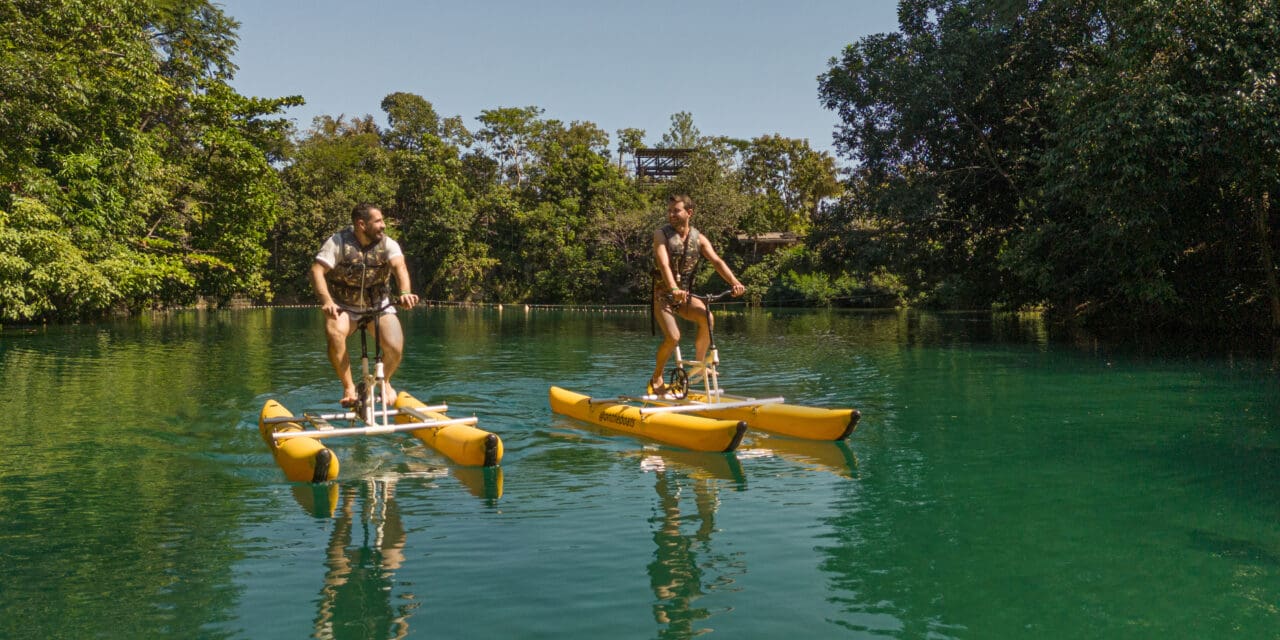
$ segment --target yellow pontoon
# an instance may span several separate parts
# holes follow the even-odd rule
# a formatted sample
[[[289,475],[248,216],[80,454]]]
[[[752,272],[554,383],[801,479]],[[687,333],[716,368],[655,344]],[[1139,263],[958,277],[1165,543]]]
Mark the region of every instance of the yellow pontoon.
[[[715,419],[675,413],[647,415],[641,414],[641,408],[620,400],[598,400],[553,385],[549,391],[549,400],[553,412],[615,430],[690,449],[702,451],[732,451],[739,445],[746,430],[746,424],[738,420]]]

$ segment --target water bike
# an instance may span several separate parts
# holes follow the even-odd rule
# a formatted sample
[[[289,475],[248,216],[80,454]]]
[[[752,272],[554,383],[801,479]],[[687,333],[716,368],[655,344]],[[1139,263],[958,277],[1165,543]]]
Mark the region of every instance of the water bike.
[[[448,408],[447,404],[427,405],[405,391],[400,392],[389,407],[384,392],[386,379],[381,346],[378,336],[378,317],[396,302],[390,301],[359,315],[357,322],[361,345],[361,377],[357,387],[357,401],[347,410],[333,413],[305,412],[295,415],[274,399],[267,400],[260,413],[259,426],[261,436],[288,479],[297,482],[323,482],[336,479],[339,471],[338,457],[321,440],[334,437],[379,435],[407,431],[457,464],[472,466],[497,466],[501,461],[503,447],[499,437],[476,427],[477,417],[451,418],[444,413]],[[373,325],[374,358],[371,370],[367,339],[369,325]],[[333,423],[347,420],[349,427],[338,427]]]
[[[701,299],[706,309],[709,339],[706,361],[684,359],[677,344],[674,365],[669,371],[665,390],[660,393],[649,393],[639,396],[620,396],[619,400],[640,403],[646,406],[637,410],[641,416],[688,413],[699,416],[744,421],[749,428],[792,437],[813,440],[842,440],[852,433],[860,417],[859,410],[848,408],[835,409],[784,404],[784,397],[759,398],[729,394],[720,386],[719,357],[711,324],[710,304],[732,294],[732,289],[716,294],[701,295],[690,292],[689,296]]]

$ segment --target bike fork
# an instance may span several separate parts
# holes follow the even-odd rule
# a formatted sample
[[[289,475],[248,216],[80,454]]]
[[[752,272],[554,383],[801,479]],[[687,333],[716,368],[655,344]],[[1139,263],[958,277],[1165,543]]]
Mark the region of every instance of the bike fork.
[[[379,347],[375,345],[376,352],[375,357],[374,375],[370,376],[370,369],[366,334],[362,327],[361,334],[361,382],[359,386],[360,397],[359,418],[369,426],[374,426],[376,418],[379,414],[378,399],[382,399],[381,411],[385,421],[386,401],[382,396],[380,386],[384,378],[384,371]],[[377,329],[375,324],[375,342]]]

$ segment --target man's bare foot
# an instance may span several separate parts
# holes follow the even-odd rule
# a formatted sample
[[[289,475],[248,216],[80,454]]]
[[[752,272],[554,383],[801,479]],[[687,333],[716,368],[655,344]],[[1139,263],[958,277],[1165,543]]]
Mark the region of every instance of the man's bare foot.
[[[394,404],[397,397],[397,394],[388,381],[384,381],[383,392],[383,400],[389,404]]]
[[[340,403],[341,406],[346,407],[350,407],[356,405],[359,401],[357,390],[353,387],[348,389],[344,389],[344,393]]]

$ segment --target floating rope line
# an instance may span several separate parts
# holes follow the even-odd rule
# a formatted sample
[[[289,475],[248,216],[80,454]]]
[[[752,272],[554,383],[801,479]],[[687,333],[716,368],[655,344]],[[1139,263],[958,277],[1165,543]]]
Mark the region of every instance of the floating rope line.
[[[584,303],[572,304],[457,301],[420,299],[418,306],[433,307],[447,307],[464,309],[531,310],[585,311],[611,313],[649,313],[649,304],[594,304]],[[717,305],[745,304],[756,307],[817,308],[828,306],[807,304],[811,300],[801,297],[770,299],[764,304],[748,304],[746,300],[738,299],[720,301],[713,303]],[[250,305],[245,308],[270,308],[283,309],[306,308],[319,308],[319,304],[264,304],[260,305]],[[876,296],[858,295],[828,297],[828,303],[839,301],[868,301]],[[894,308],[890,307],[868,307],[870,308]]]
[[[649,304],[558,304],[536,303],[507,303],[430,300],[421,299],[416,307],[433,307],[467,309],[519,310],[528,311],[534,310],[579,311],[613,313],[648,313]],[[264,304],[249,306],[245,308],[280,309],[317,309],[321,306],[317,304]]]

